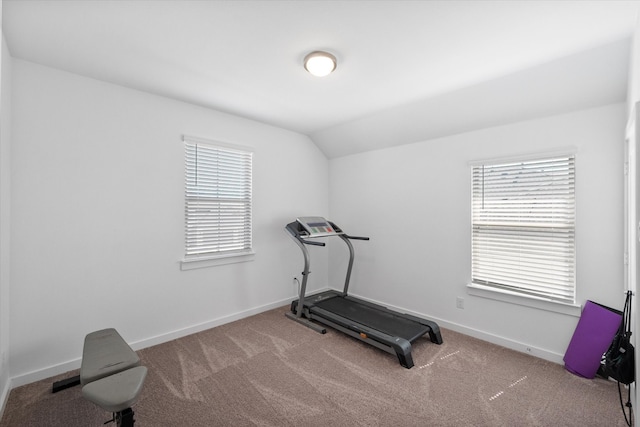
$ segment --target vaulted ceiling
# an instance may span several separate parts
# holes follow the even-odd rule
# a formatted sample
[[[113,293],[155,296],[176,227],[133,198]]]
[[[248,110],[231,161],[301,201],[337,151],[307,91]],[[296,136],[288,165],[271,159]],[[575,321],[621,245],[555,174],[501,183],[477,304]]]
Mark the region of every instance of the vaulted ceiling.
[[[423,140],[526,119],[625,100],[631,36],[636,24],[639,1],[282,1],[123,1],[3,0],[2,5],[2,29],[13,57],[238,115],[308,135],[329,158]],[[331,51],[338,59],[338,69],[326,78],[315,78],[302,69],[304,55],[318,49]]]

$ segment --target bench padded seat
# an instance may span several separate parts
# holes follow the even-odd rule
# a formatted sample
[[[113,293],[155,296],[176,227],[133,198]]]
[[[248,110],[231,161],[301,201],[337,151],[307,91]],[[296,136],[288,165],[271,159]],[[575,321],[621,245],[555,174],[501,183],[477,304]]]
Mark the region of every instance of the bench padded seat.
[[[105,377],[121,372],[140,365],[140,360],[137,354],[133,351],[116,330],[112,328],[108,328],[88,334],[85,338],[83,350],[83,355],[80,372],[80,381],[83,386]]]
[[[140,393],[147,374],[147,368],[143,366],[139,366],[111,375],[89,383],[82,388],[82,393],[85,398],[109,412],[120,412],[132,406],[137,400]]]

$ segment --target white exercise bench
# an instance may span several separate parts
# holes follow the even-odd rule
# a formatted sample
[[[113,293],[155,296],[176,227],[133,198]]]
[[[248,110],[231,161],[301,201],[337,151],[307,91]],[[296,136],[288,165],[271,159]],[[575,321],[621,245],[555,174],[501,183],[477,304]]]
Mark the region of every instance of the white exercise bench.
[[[90,333],[85,337],[80,375],[53,384],[53,393],[78,384],[82,384],[82,393],[85,398],[114,415],[111,421],[119,427],[133,427],[134,422],[134,413],[131,408],[139,398],[147,373],[147,368],[140,365],[140,360],[138,356],[123,339],[115,329],[111,328]]]

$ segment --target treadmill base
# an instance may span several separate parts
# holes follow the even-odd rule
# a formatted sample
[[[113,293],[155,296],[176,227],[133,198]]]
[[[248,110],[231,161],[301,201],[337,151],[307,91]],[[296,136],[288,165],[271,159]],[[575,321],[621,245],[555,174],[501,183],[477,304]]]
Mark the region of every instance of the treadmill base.
[[[328,291],[306,297],[302,312],[298,314],[298,299],[291,302],[291,311],[286,316],[322,333],[327,331],[315,322],[326,325],[387,352],[396,355],[400,364],[406,368],[411,368],[414,364],[411,353],[411,344],[419,338],[428,333],[431,341],[437,344],[442,344],[442,339],[438,325],[434,322],[414,316],[393,311],[383,306],[364,301],[333,291]]]

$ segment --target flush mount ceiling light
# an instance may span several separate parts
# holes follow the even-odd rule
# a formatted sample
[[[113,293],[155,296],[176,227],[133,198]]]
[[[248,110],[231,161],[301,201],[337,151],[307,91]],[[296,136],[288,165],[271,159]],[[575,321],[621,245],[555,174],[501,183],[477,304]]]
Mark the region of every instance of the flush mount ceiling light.
[[[314,51],[305,56],[304,61],[304,68],[311,74],[318,77],[323,77],[328,75],[335,70],[337,63],[335,56],[327,52],[321,51]]]

